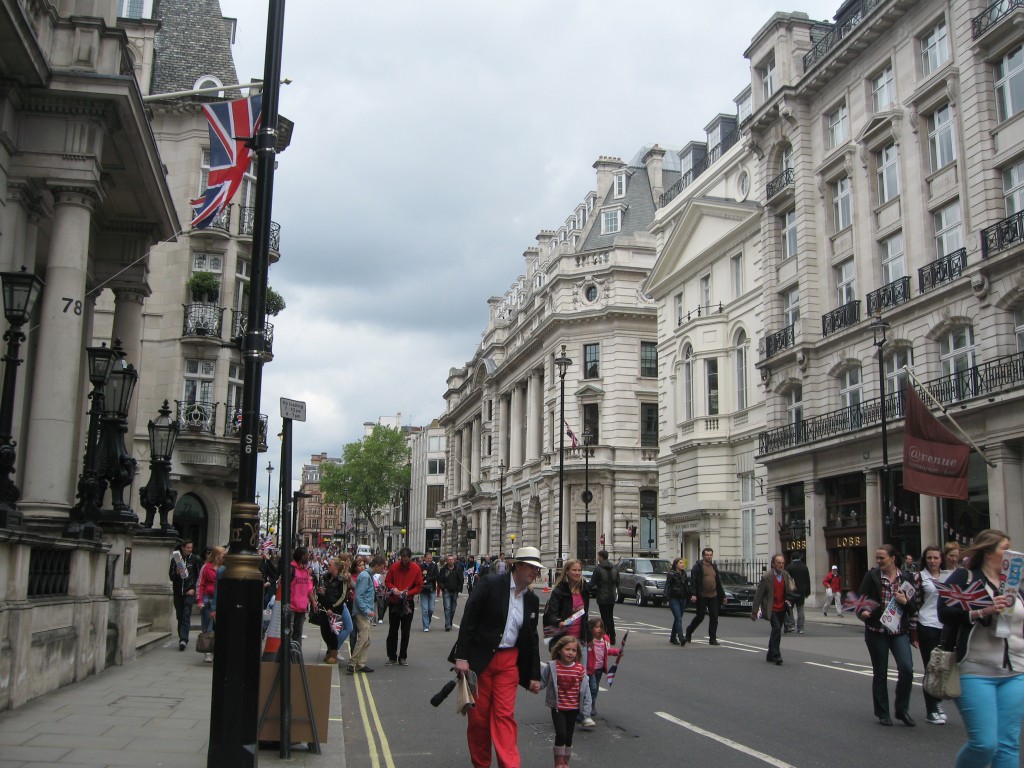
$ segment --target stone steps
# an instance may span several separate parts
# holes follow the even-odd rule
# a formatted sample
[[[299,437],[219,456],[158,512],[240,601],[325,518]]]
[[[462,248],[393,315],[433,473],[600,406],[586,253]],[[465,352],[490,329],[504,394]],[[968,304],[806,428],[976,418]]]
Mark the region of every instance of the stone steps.
[[[160,645],[171,637],[171,632],[167,631],[152,630],[152,623],[140,623],[137,627],[137,632],[135,646],[136,654],[140,655]]]

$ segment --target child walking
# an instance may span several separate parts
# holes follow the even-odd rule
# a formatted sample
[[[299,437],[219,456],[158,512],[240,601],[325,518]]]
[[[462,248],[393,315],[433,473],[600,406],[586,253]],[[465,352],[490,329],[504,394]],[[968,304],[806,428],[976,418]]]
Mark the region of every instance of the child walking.
[[[555,743],[553,750],[555,768],[569,767],[573,735],[578,714],[590,718],[591,696],[587,676],[582,664],[577,660],[580,655],[581,649],[578,639],[568,634],[556,640],[551,649],[551,660],[541,670],[541,688],[547,688],[546,703],[552,710],[552,719],[555,729]]]
[[[592,718],[596,714],[596,701],[599,691],[600,680],[609,667],[609,657],[620,655],[620,650],[611,645],[601,619],[594,619],[589,621],[591,638],[586,663],[586,668],[591,696],[591,713],[582,722],[583,727],[592,727],[596,724]]]

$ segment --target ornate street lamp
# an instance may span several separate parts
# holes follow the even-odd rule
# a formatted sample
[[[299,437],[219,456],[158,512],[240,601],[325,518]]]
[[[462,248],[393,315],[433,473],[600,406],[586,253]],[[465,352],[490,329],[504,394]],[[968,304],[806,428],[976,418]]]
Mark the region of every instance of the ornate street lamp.
[[[655,528],[655,522],[656,512],[652,509],[646,509],[641,514],[648,522],[648,550],[653,551],[653,545],[655,542],[654,534]]]
[[[168,515],[175,506],[178,492],[171,486],[169,476],[173,451],[180,427],[177,421],[171,419],[168,401],[164,399],[163,406],[159,409],[157,421],[148,421],[151,477],[147,485],[140,489],[140,504],[146,511],[146,520],[141,526],[145,529],[151,529],[155,516],[159,513],[161,524],[161,530],[165,532],[173,532],[175,527],[168,522]]]
[[[886,533],[887,542],[893,539],[893,528],[890,511],[887,432],[887,411],[883,349],[887,341],[887,331],[890,327],[889,323],[884,320],[879,310],[871,324],[873,335],[873,343],[877,348],[877,356],[879,379],[881,436],[882,444],[882,467],[880,475],[882,510],[883,520],[890,520],[889,529]]]
[[[585,464],[585,488],[581,496],[585,506],[584,547],[584,562],[589,564],[591,554],[589,548],[589,505],[593,499],[593,495],[589,488],[589,458],[590,452],[589,448],[592,435],[589,430],[585,430],[582,435],[584,448]]]
[[[138,373],[132,364],[126,364],[123,358],[115,364],[103,389],[103,410],[100,420],[101,432],[98,451],[97,470],[100,479],[110,484],[112,513],[101,512],[101,519],[124,523],[138,523],[138,517],[124,499],[124,490],[131,484],[135,474],[137,462],[126,449],[124,437],[127,432],[127,419],[131,401],[138,378]],[[99,500],[102,507],[102,485]]]
[[[4,313],[10,327],[3,337],[7,344],[7,350],[3,359],[5,366],[2,393],[0,397],[0,528],[21,528],[24,518],[16,506],[21,494],[11,476],[14,471],[16,443],[13,439],[13,411],[18,367],[22,361],[18,357],[20,346],[26,337],[20,328],[28,323],[33,309],[42,289],[42,280],[22,267],[21,271],[1,273]]]
[[[98,432],[100,415],[104,410],[104,390],[116,362],[121,360],[124,355],[119,340],[115,340],[113,348],[108,348],[104,342],[98,347],[87,348],[89,381],[94,388],[88,397],[92,402],[89,412],[89,421],[83,467],[77,486],[77,501],[70,514],[71,520],[65,532],[65,536],[96,540],[102,533],[97,525],[105,487],[97,473]]]
[[[559,524],[558,537],[558,554],[556,560],[556,570],[560,574],[563,567],[564,495],[564,451],[565,429],[565,377],[568,367],[572,364],[572,360],[566,356],[566,345],[562,343],[560,355],[554,359],[554,363],[558,370],[560,382],[559,470],[558,520]]]
[[[503,504],[503,491],[506,468],[502,459],[499,463],[499,476],[500,480],[499,493],[499,506],[498,510],[499,516],[499,540],[498,545],[499,553],[503,551],[504,541],[505,510]]]

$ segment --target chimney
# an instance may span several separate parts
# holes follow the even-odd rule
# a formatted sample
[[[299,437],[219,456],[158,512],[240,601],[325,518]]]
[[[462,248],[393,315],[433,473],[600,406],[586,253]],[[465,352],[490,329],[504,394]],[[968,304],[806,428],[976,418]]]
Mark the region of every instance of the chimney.
[[[597,200],[598,204],[603,204],[608,195],[611,188],[614,173],[625,166],[621,158],[604,156],[600,156],[593,166],[597,173]]]
[[[663,159],[666,153],[659,145],[655,144],[643,157],[643,162],[646,166],[652,192],[652,196],[656,203],[664,191],[663,178]]]

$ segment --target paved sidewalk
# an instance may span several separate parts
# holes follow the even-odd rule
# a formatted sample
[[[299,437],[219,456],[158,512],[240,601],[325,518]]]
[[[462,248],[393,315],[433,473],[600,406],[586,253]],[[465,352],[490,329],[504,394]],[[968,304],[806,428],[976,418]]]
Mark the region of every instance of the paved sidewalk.
[[[165,643],[149,651],[127,666],[109,668],[99,675],[36,699],[15,710],[0,713],[0,768],[39,768],[50,765],[66,768],[113,766],[168,766],[172,768],[205,768],[207,763],[212,669],[190,644],[185,652],[179,652],[176,637],[168,637]],[[321,744],[320,756],[293,748],[291,761],[281,761],[278,749],[259,751],[259,762],[317,768],[345,766],[339,669],[332,677],[329,735]],[[304,640],[304,657],[309,665],[323,657],[323,644],[317,631]]]

